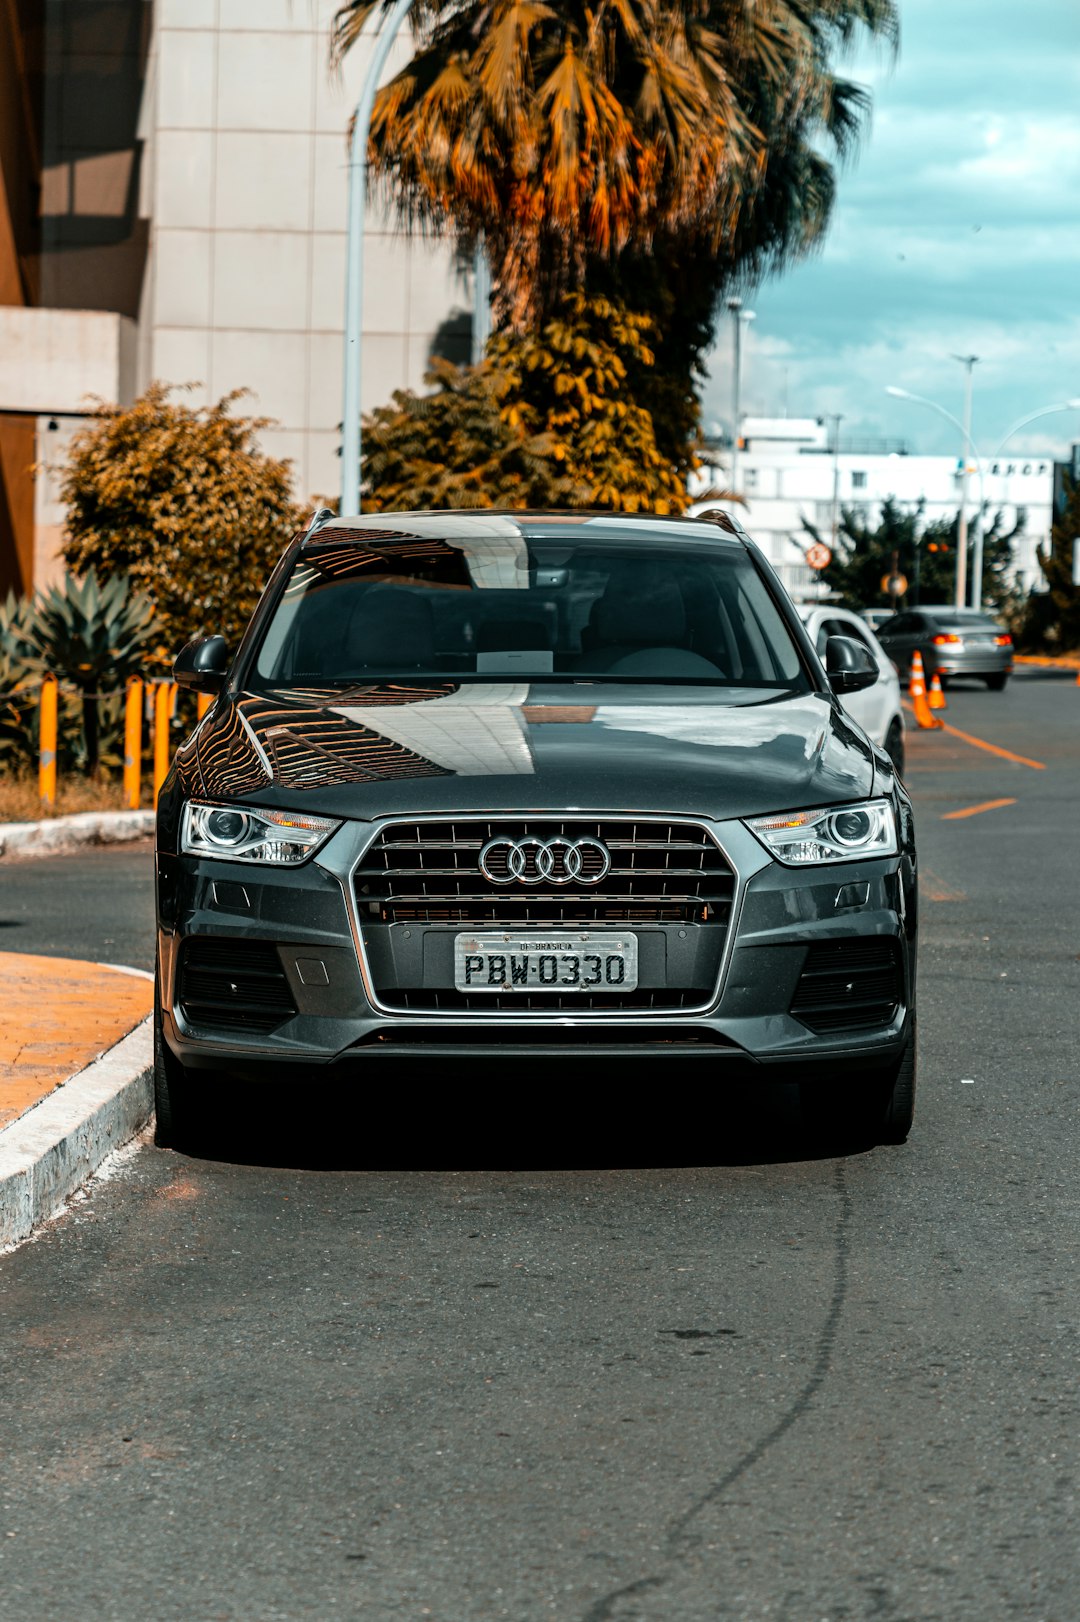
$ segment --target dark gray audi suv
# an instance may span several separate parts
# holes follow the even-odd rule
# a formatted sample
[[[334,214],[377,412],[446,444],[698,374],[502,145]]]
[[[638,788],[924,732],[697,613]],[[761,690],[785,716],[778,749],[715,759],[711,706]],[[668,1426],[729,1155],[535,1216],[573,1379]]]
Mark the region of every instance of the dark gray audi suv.
[[[806,1117],[894,1143],[906,1138],[914,1109],[916,894],[912,806],[890,760],[843,711],[837,697],[875,682],[878,668],[861,643],[835,636],[820,658],[773,572],[737,522],[561,513],[408,513],[340,519],[322,511],[287,547],[234,656],[218,636],[189,643],[175,662],[175,680],[215,700],[177,755],[158,802],[156,1093],[159,1142],[171,1143],[234,1075],[263,1083],[316,1072],[324,1089],[384,1085],[394,1061],[540,1057],[587,1082],[603,1058],[698,1061],[710,1089],[734,1079],[798,1080]]]

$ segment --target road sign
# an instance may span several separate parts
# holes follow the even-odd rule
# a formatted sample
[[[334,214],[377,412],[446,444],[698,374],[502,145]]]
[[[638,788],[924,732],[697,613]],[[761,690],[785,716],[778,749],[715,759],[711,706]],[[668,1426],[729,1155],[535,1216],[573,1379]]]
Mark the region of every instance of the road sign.
[[[822,542],[814,542],[807,550],[805,555],[807,564],[814,570],[822,570],[831,562],[832,556],[831,549]]]
[[[908,587],[907,577],[901,573],[892,573],[882,576],[881,581],[881,589],[894,598],[898,598],[906,594]]]

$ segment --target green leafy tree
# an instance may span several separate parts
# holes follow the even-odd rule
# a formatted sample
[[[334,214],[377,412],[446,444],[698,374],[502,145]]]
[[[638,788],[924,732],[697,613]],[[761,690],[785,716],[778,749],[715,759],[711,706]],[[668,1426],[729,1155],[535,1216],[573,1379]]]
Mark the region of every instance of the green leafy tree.
[[[868,117],[868,94],[834,72],[834,63],[860,32],[894,45],[899,33],[895,0],[563,0],[418,0],[412,11],[415,55],[376,99],[368,156],[409,222],[446,231],[468,250],[482,238],[492,262],[497,324],[536,331],[568,289],[603,294],[655,316],[662,337],[642,402],[651,413],[661,454],[678,461],[691,437],[704,354],[711,345],[718,297],[735,282],[752,280],[808,254],[823,240],[833,206],[837,163],[853,153]],[[332,48],[339,59],[388,0],[347,0],[337,11]]]
[[[683,474],[658,449],[649,412],[635,402],[638,380],[653,366],[652,320],[626,311],[609,300],[565,295],[538,335],[496,334],[478,368],[459,368],[442,361],[428,376],[435,392],[424,395],[403,391],[365,423],[363,470],[369,505],[379,509],[500,506],[525,508],[587,506],[610,510],[667,513],[683,511],[688,500]]]
[[[63,559],[77,575],[94,567],[104,581],[124,574],[147,594],[155,606],[159,660],[168,662],[183,643],[201,632],[219,632],[235,644],[252,613],[266,579],[301,515],[292,498],[289,462],[268,457],[258,448],[255,435],[269,420],[233,415],[232,407],[244,391],[235,391],[210,407],[194,408],[169,400],[170,388],[156,382],[129,408],[103,406],[72,442],[61,491],[67,507]]]
[[[391,405],[380,408],[365,420],[363,442],[364,507],[369,510],[463,509],[495,505],[516,508],[561,506],[570,496],[570,482],[553,461],[548,443],[511,425],[503,416],[500,394],[501,379],[488,367],[460,367],[439,359],[425,378],[433,392],[395,391]]]
[[[896,569],[909,583],[905,604],[954,601],[959,523],[957,515],[923,524],[924,503],[905,510],[895,499],[883,501],[879,523],[871,528],[850,508],[842,509],[832,561],[821,573],[825,587],[839,594],[844,605],[854,609],[892,604],[882,581]],[[1026,521],[1020,511],[1012,528],[1005,532],[1000,511],[983,531],[983,602],[1004,609],[1013,599],[1008,574],[1013,558],[1013,541]],[[807,541],[823,541],[831,547],[831,538],[804,518]]]

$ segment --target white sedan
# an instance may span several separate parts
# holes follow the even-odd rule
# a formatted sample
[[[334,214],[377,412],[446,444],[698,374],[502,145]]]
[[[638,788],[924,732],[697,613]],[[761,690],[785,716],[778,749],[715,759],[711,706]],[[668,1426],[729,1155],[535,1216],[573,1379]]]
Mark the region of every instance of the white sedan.
[[[904,767],[905,731],[898,676],[895,667],[865,620],[858,614],[831,604],[801,604],[796,606],[820,656],[824,658],[826,641],[830,636],[839,635],[857,640],[869,649],[879,666],[879,680],[864,690],[843,695],[840,701],[844,708],[873,741],[885,749],[902,775]]]

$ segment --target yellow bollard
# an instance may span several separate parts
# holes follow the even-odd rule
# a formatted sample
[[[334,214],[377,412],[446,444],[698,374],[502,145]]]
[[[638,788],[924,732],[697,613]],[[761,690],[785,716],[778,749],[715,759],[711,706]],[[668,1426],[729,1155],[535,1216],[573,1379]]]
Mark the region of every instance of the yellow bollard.
[[[55,810],[57,782],[58,683],[55,677],[49,675],[43,679],[40,698],[39,737],[39,796],[42,809]]]
[[[123,784],[124,801],[126,808],[135,810],[139,808],[141,793],[142,712],[143,700],[143,682],[135,677],[130,677],[127,682],[125,712],[125,746]]]
[[[174,697],[174,683],[160,682],[155,686],[154,715],[154,752],[153,803],[156,808],[161,787],[168,772],[170,762],[169,733],[170,710]]]
[[[199,693],[197,696],[197,719],[200,720],[206,715],[213,702],[213,695],[208,693]]]

